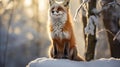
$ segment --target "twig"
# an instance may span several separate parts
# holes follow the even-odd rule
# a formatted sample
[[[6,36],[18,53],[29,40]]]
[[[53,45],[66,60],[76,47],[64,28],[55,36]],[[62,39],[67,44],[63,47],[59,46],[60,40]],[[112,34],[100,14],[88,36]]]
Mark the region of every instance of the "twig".
[[[114,37],[113,40],[117,39],[117,38],[120,34],[120,29]]]
[[[75,21],[80,10],[85,4],[86,3],[90,0],[84,0],[80,5],[78,9],[76,11],[74,18]]]
[[[95,34],[97,34],[104,31],[108,32],[113,36],[115,36],[110,30],[106,29],[102,29]]]
[[[105,5],[102,9],[95,13],[94,11],[94,13],[98,15],[99,14],[103,11],[109,9],[107,8],[111,8],[109,7],[117,4],[118,3],[114,1],[112,2],[111,2]]]
[[[116,1],[112,1],[114,2],[111,2],[107,4],[100,10],[96,12],[93,13],[97,15],[98,15],[103,11],[109,8],[111,7],[109,6],[118,5],[120,8],[120,4]],[[86,0],[82,2],[79,7],[76,11],[74,18],[75,21],[76,19],[78,14],[81,8],[84,7],[85,3],[86,3],[90,0]]]

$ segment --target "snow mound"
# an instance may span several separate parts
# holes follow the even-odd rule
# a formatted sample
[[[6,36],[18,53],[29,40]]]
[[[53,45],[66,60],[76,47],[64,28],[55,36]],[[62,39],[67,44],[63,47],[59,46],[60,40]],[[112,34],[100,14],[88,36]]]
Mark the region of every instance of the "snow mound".
[[[103,58],[101,59],[88,62],[78,61],[80,62],[76,61],[72,61],[67,59],[59,59],[45,58],[39,58],[35,60],[30,62],[26,67],[120,67],[120,59],[116,59],[112,58],[108,59]]]

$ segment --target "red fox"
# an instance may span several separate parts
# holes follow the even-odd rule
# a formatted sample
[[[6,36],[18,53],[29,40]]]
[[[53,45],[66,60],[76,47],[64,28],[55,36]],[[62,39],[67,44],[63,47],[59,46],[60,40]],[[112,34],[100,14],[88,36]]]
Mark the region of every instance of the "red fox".
[[[75,45],[76,43],[75,44],[75,39],[73,31],[72,23],[69,11],[69,0],[64,0],[64,2],[57,2],[54,0],[49,0],[50,7],[49,14],[49,30],[50,36],[52,43],[52,45],[50,47],[50,57],[60,59],[62,58],[67,59],[79,61],[84,61],[84,59],[79,56],[78,57],[78,53]]]

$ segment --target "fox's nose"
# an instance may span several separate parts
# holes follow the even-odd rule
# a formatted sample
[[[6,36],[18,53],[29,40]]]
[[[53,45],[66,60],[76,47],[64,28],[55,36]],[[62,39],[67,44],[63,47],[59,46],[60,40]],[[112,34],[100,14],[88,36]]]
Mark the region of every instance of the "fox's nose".
[[[55,11],[52,11],[53,14]]]
[[[53,14],[57,15],[59,13],[56,11],[52,11]]]

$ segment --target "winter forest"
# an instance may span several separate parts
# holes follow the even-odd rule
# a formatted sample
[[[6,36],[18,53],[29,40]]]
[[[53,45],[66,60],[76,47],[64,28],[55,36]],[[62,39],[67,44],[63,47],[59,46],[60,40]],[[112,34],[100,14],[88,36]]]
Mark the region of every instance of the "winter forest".
[[[49,51],[49,47],[51,44],[51,39],[50,41],[48,30],[47,32],[49,9],[50,7],[49,0],[0,0],[0,67],[24,67],[30,62],[38,58],[46,57],[47,58],[49,57],[48,53]],[[73,27],[75,36],[76,44],[75,43],[79,55],[87,61],[91,61],[96,60],[103,58],[111,58],[119,59],[120,57],[120,0],[70,0],[69,7],[73,23]],[[55,0],[59,2],[65,0]]]

